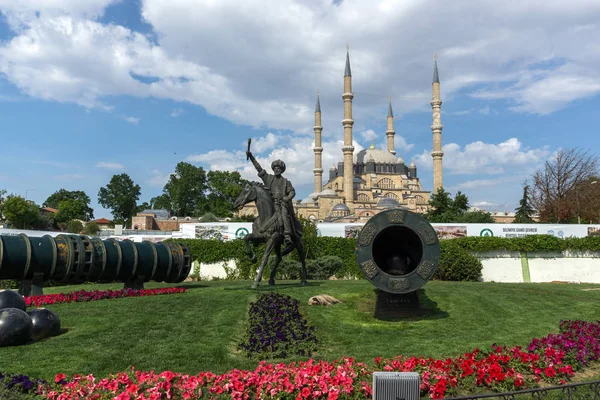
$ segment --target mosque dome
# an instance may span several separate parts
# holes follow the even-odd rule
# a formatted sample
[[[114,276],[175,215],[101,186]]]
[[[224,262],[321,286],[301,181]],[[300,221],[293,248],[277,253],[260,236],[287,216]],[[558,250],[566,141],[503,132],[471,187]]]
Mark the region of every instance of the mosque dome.
[[[334,190],[330,189],[325,189],[318,195],[321,196],[337,196],[336,192]]]
[[[347,205],[343,203],[339,203],[334,206],[331,211],[334,212],[349,212],[350,210]]]
[[[386,150],[376,149],[373,144],[368,148],[364,149],[357,153],[354,157],[354,163],[365,163],[373,160],[376,164],[396,163],[395,155]]]
[[[399,164],[404,164],[404,161],[402,157],[400,157],[402,156],[398,157],[396,163]]]
[[[314,192],[310,194],[309,193],[308,198],[314,199],[316,200],[320,194],[321,193],[316,192]]]
[[[377,206],[383,208],[387,209],[398,208],[403,208],[399,203],[398,201],[392,198],[388,197],[383,197],[378,201]]]
[[[310,196],[301,200],[301,204],[313,204],[315,203],[315,199]]]

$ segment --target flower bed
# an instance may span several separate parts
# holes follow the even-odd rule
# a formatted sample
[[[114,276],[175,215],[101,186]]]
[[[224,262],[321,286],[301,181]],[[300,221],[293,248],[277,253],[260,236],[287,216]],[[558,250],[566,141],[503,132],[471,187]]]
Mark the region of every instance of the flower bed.
[[[318,342],[314,327],[308,325],[307,321],[301,314],[299,308],[299,302],[289,296],[273,292],[261,295],[256,302],[250,304],[249,315],[249,323],[242,341],[238,345],[238,349],[244,351],[248,357],[261,359],[276,358],[283,358],[291,356],[310,356],[317,346]]]
[[[47,383],[45,380],[35,379],[31,379],[30,377],[20,374],[8,374],[4,375],[1,371],[0,373],[0,389],[3,389],[25,393],[34,393],[39,385],[44,385]]]
[[[535,386],[540,382],[553,383],[565,383],[579,369],[600,357],[600,322],[567,321],[560,324],[560,333],[540,339],[533,339],[527,350],[494,345],[490,351],[476,349],[459,357],[444,360],[419,357],[398,357],[391,359],[376,358],[374,368],[348,358],[333,362],[313,361],[274,365],[263,362],[253,371],[233,370],[221,375],[205,372],[192,376],[166,371],[161,373],[137,371],[123,372],[98,380],[91,375],[73,377],[69,382],[63,374],[56,375],[56,384],[52,386],[40,386],[39,393],[53,400],[77,398],[96,399],[114,398],[121,400],[170,398],[175,399],[189,399],[223,397],[235,399],[342,399],[371,398],[372,371],[414,371],[420,373],[422,394],[427,394],[432,398],[448,397],[460,392],[472,392],[475,387],[496,391],[517,390]]]
[[[98,291],[100,290],[89,291],[83,290],[67,293],[54,294],[24,297],[27,306],[39,306],[63,303],[79,302],[83,302],[117,298],[147,296],[179,293],[183,293],[187,290],[184,288],[161,288],[159,289],[148,289],[136,290],[132,289],[112,290]]]

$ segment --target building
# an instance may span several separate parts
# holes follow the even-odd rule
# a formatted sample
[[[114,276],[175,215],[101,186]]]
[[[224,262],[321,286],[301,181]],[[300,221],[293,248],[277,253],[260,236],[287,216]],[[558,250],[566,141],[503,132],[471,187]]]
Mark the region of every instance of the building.
[[[294,207],[297,215],[319,222],[364,222],[382,210],[401,207],[419,213],[425,213],[429,209],[430,191],[424,190],[418,177],[417,167],[413,161],[407,165],[402,157],[396,154],[394,143],[395,131],[391,98],[388,103],[386,139],[387,149],[377,149],[372,142],[370,147],[355,153],[353,145],[353,136],[352,101],[354,97],[352,90],[352,79],[349,50],[347,49],[344,77],[344,90],[342,95],[344,115],[342,122],[344,130],[344,144],[342,150],[343,159],[329,169],[326,181],[323,185],[322,146],[322,114],[318,92],[315,110],[315,145],[313,149],[315,157],[314,166],[314,192],[304,199],[295,201]],[[434,61],[431,104],[432,108],[433,158],[434,192],[442,186],[442,136],[440,87],[437,60],[434,55]],[[249,215],[257,213],[255,205],[251,202],[240,211],[240,215]]]

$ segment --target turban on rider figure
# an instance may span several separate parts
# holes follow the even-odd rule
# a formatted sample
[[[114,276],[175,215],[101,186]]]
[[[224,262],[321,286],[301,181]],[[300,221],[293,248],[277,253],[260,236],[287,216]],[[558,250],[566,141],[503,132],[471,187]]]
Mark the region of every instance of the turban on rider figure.
[[[290,181],[285,178],[281,175],[286,169],[285,163],[281,160],[274,160],[271,165],[274,174],[267,173],[259,164],[250,151],[247,151],[246,154],[258,171],[258,175],[269,190],[275,206],[275,212],[279,214],[283,223],[284,229],[284,241],[287,247],[292,245],[292,226],[291,215],[293,215],[293,207],[292,200],[295,195],[295,191]]]

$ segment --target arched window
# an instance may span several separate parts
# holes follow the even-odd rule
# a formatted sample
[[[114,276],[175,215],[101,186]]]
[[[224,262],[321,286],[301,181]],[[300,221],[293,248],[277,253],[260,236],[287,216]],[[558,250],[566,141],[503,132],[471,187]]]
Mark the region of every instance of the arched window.
[[[384,197],[391,198],[397,201],[399,201],[400,200],[398,196],[394,193],[390,192],[384,194]]]
[[[377,187],[385,189],[394,189],[395,187],[394,183],[391,179],[387,178],[383,178],[377,182]]]
[[[310,220],[314,222],[317,218],[313,215],[309,215],[308,219],[309,217],[309,221]]]
[[[427,202],[423,196],[417,195],[416,194],[416,199],[418,204],[423,204]]]
[[[359,193],[357,196],[357,201],[360,202],[370,202],[371,200],[368,195],[367,195],[363,193]]]

